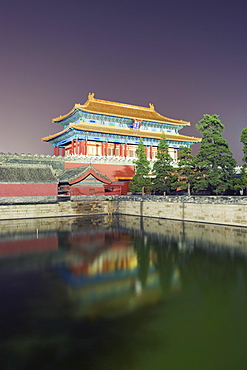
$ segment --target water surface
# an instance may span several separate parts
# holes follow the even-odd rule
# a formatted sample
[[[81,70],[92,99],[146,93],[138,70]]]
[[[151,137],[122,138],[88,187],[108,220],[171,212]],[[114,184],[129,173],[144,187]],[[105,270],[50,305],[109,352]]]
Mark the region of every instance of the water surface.
[[[12,221],[0,223],[0,287],[1,295],[0,318],[0,364],[3,369],[71,369],[192,369],[247,369],[247,363],[247,281],[246,228],[241,228],[122,216],[111,219],[102,216],[90,218],[72,218]]]

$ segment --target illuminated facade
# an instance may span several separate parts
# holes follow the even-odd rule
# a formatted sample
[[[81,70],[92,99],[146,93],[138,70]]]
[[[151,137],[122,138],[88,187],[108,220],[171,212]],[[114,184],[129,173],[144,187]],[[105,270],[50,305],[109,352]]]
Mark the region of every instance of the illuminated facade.
[[[45,137],[41,140],[53,144],[55,156],[76,156],[91,157],[92,163],[94,163],[93,157],[97,157],[126,158],[135,159],[135,152],[140,138],[142,138],[146,149],[147,158],[151,160],[155,160],[160,139],[163,132],[165,133],[169,148],[169,151],[174,161],[177,161],[179,148],[182,146],[190,147],[192,144],[200,142],[200,139],[179,134],[179,130],[191,124],[187,121],[172,119],[163,116],[156,111],[153,104],[149,104],[149,107],[143,107],[119,103],[96,99],[93,93],[89,93],[87,101],[83,105],[79,104],[75,104],[72,110],[68,113],[53,119],[52,122],[61,124],[64,129],[56,134]]]

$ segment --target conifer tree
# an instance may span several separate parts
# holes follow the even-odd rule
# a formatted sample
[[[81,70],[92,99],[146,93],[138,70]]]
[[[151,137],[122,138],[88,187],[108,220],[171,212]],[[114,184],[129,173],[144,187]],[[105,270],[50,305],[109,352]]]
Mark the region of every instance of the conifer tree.
[[[202,133],[202,139],[201,146],[196,156],[195,161],[197,172],[197,178],[194,187],[197,190],[207,189],[212,193],[218,194],[225,191],[227,189],[232,187],[235,170],[236,162],[232,155],[232,153],[229,148],[229,144],[222,136],[224,130],[224,126],[221,122],[218,115],[214,114],[214,115],[205,114],[203,119],[195,127]]]
[[[173,183],[178,179],[174,173],[174,169],[172,165],[173,160],[169,153],[165,134],[163,132],[157,150],[157,159],[154,163],[152,172],[154,176],[153,183],[153,190],[160,193],[164,193],[169,194],[172,188]]]
[[[234,184],[234,188],[237,190],[245,189],[245,193],[246,192],[247,182],[247,128],[244,128],[242,131],[240,138],[240,142],[244,143],[243,144],[243,153],[244,155],[242,159],[243,163],[243,165],[241,169],[241,175],[240,177],[235,179]]]
[[[150,164],[147,158],[145,150],[145,147],[142,139],[140,138],[137,149],[136,150],[137,160],[134,161],[135,165],[135,174],[132,179],[130,183],[130,190],[133,192],[143,192],[145,188],[148,192],[150,189],[151,184],[151,180],[149,176],[150,168]]]
[[[181,188],[183,190],[187,190],[189,196],[191,195],[191,191],[196,177],[195,168],[194,157],[191,153],[191,148],[185,147],[180,147],[179,152],[179,158],[177,172],[178,176],[178,180],[174,183],[174,188],[177,187]]]
[[[234,189],[237,190],[242,191],[242,195],[244,193],[244,189],[245,189],[245,193],[246,195],[247,179],[247,170],[246,165],[243,165],[240,172],[240,177],[234,179]]]
[[[240,142],[243,143],[243,151],[244,157],[242,159],[244,163],[245,167],[247,163],[247,128],[244,128],[242,131],[240,138]]]

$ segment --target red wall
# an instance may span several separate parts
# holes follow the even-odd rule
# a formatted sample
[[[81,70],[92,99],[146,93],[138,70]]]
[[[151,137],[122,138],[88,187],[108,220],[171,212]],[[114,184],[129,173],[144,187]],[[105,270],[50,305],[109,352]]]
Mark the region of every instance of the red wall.
[[[74,196],[85,195],[104,195],[104,187],[96,187],[90,186],[92,187],[80,186],[73,185],[69,188],[70,192],[70,195]],[[94,192],[92,193],[90,193],[90,189],[94,190]]]
[[[58,191],[57,188],[57,184],[0,184],[0,197],[11,197],[32,196],[57,196]]]
[[[123,177],[131,178],[134,176],[135,172],[135,167],[132,165],[125,165],[103,164],[93,164],[95,163],[91,164],[102,174],[106,176],[112,180],[113,182],[120,181],[123,185],[121,194],[126,194],[130,191],[129,186],[129,184],[130,180],[118,180],[117,177],[120,177],[125,178]],[[88,165],[88,163],[81,163],[65,162],[65,168],[73,168]]]
[[[135,173],[134,166],[132,165],[125,165],[105,164],[96,164],[92,163],[93,167],[97,170],[104,175],[108,177],[113,181],[115,182],[117,181],[117,177],[133,177]],[[81,163],[65,162],[65,168],[73,168],[88,165],[88,163]]]

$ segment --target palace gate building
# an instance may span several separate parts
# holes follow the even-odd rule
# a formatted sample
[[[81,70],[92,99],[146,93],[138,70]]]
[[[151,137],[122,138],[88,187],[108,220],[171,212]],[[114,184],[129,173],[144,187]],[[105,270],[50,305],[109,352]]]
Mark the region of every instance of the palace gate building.
[[[182,146],[190,147],[192,144],[200,142],[198,138],[182,135],[179,132],[183,127],[190,126],[190,122],[165,117],[158,113],[155,109],[153,104],[149,104],[149,107],[143,107],[97,99],[95,98],[93,93],[88,93],[88,99],[83,105],[79,104],[75,104],[71,111],[66,114],[53,119],[52,122],[60,124],[63,128],[60,132],[43,138],[43,142],[48,142],[53,145],[54,155],[64,157],[65,163],[65,168],[71,168],[91,164],[101,173],[114,181],[122,181],[127,182],[134,176],[134,162],[136,155],[136,149],[140,139],[142,139],[146,149],[146,154],[151,163],[155,160],[160,139],[163,132],[165,133],[169,148],[169,152],[174,161],[177,162],[179,148]]]

